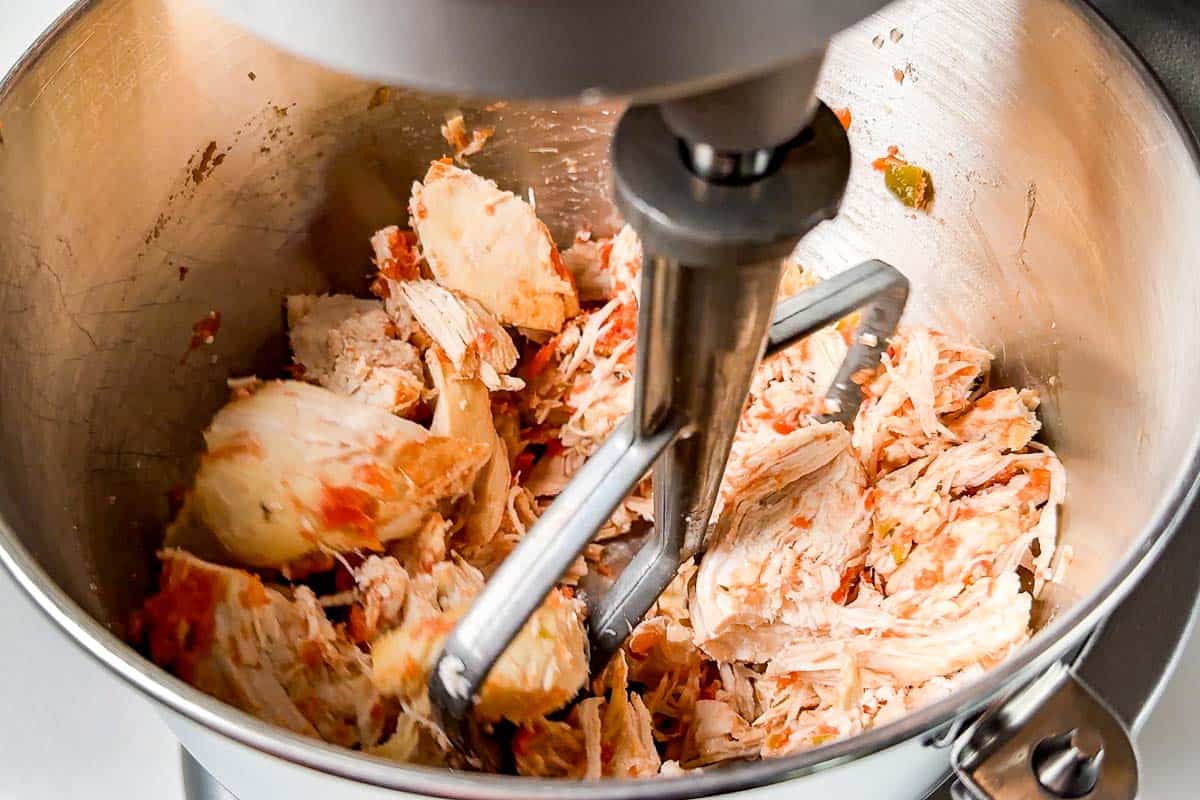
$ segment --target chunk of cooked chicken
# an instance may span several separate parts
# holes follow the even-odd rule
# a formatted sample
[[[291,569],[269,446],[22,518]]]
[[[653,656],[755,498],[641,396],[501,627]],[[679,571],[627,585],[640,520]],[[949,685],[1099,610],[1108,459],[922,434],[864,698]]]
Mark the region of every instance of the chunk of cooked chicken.
[[[405,763],[463,769],[467,766],[465,760],[452,750],[444,735],[432,721],[432,708],[416,707],[399,715],[394,732],[384,741],[376,746],[364,748],[369,754],[395,761]]]
[[[584,734],[579,722],[581,703],[574,707],[566,720],[551,720],[543,717],[524,722],[512,740],[512,749],[518,775],[532,777],[582,779],[587,775],[589,766]]]
[[[464,119],[461,113],[451,117],[442,125],[440,130],[443,138],[454,150],[454,160],[465,166],[468,158],[482,151],[484,145],[495,132],[494,128],[490,126],[473,129],[468,137]]]
[[[805,268],[791,258],[784,260],[777,298],[782,300],[793,296],[820,283],[820,277]]]
[[[468,508],[462,518],[465,545],[474,548],[490,542],[499,530],[508,499],[511,474],[506,445],[497,433],[494,424],[488,387],[478,378],[466,378],[452,371],[452,365],[439,348],[430,348],[426,354],[429,370],[439,395],[430,429],[435,434],[455,437],[491,447],[491,455],[476,479]]]
[[[594,238],[588,229],[577,232],[573,244],[561,253],[562,263],[571,274],[581,302],[586,303],[607,301],[613,294],[613,283],[611,275],[605,267],[612,241]]]
[[[765,733],[744,719],[730,703],[715,699],[701,699],[696,703],[693,727],[691,732],[690,751],[685,759],[680,762],[686,770],[733,759],[753,758],[760,754]]]
[[[420,353],[407,339],[408,332],[399,328],[388,315],[379,301],[359,299],[348,295],[294,295],[287,298],[289,337],[296,363],[303,368],[302,377],[339,393],[376,407],[404,416],[410,413],[422,399],[425,391]]]
[[[1027,446],[1042,426],[1035,413],[1040,402],[1036,392],[1025,389],[1004,388],[990,392],[977,400],[964,414],[951,420],[946,427],[958,442],[986,440],[1003,451],[1019,451]]]
[[[1065,472],[1054,454],[1040,449],[1030,453],[1004,453],[988,437],[945,449],[934,456],[927,456],[887,475],[876,485],[872,545],[867,561],[877,580],[890,594],[905,589],[920,593],[912,599],[917,604],[931,592],[955,594],[978,577],[1003,574],[1025,563],[1033,569],[1038,582],[1050,578],[1056,539],[1056,508],[1065,497]],[[1029,556],[1031,542],[1039,542],[1036,560]]]
[[[589,697],[577,703],[565,721],[556,722],[538,718],[526,721],[514,737],[513,750],[519,775],[595,779],[603,777],[648,777],[658,773],[661,762],[654,740],[650,713],[637,691],[629,691],[627,666],[623,655],[618,653],[592,689],[597,696]]]
[[[771,440],[727,486],[730,496],[713,531],[712,542],[701,562],[691,609],[697,644],[717,660],[759,663],[770,660],[778,648],[809,627],[827,605],[844,602],[850,576],[856,576],[865,558],[869,536],[865,473],[849,448],[850,436],[840,422],[807,426]]]
[[[582,622],[583,604],[563,590],[554,590],[530,618],[488,676],[481,688],[475,714],[483,720],[507,719],[518,722],[537,718],[565,706],[586,682],[588,670],[586,634]],[[408,703],[425,695],[428,676],[446,638],[485,582],[478,570],[465,563],[443,562],[433,576],[412,576],[401,625],[377,638],[371,645],[375,684],[386,694]]]
[[[572,275],[582,302],[604,302],[623,292],[630,292],[636,301],[640,288],[640,275],[642,259],[642,250],[640,241],[631,227],[626,225],[612,239],[594,238],[589,230],[578,231],[571,247],[561,253],[563,262]]]
[[[500,190],[494,182],[439,160],[431,165],[422,182],[414,183],[410,203],[410,215],[430,270],[439,284],[473,298],[505,324],[534,331],[557,333],[565,321],[580,311],[576,290],[546,227],[537,218],[533,208],[512,193]]]
[[[757,705],[748,675],[754,674],[740,665],[718,665],[708,658],[695,644],[687,597],[697,567],[689,561],[683,565],[676,577],[648,615],[631,635],[625,646],[630,681],[643,687],[641,694],[651,718],[654,738],[663,757],[690,769],[728,759],[756,756],[763,734],[750,725],[757,716]]]
[[[180,550],[164,550],[159,555],[162,565],[159,591],[147,600],[137,620],[152,660],[194,686],[257,717],[292,731],[349,747],[374,745],[381,739],[388,717],[394,713],[372,684],[369,658],[331,625],[310,589],[300,585],[289,592],[264,585],[259,577],[244,571],[210,564]]]
[[[394,314],[401,310],[400,317],[411,315],[446,355],[458,373],[465,377],[479,377],[489,389],[515,391],[524,387],[523,381],[509,374],[517,360],[518,354],[510,336],[497,322],[495,318],[472,299],[455,293],[427,280],[388,281],[387,309]]]
[[[402,539],[389,541],[386,545],[386,551],[400,561],[407,569],[417,571],[428,571],[435,564],[446,559],[450,550],[452,537],[457,525],[456,514],[448,518],[439,513],[433,513],[416,534]],[[462,507],[465,502],[465,497],[455,505],[455,511]]]
[[[432,515],[468,492],[491,450],[489,446],[450,437],[432,436],[419,425],[313,385],[288,381],[270,383],[226,405],[214,418],[205,435],[207,448],[181,518],[210,530],[234,559],[248,566],[282,566],[316,550],[381,549],[382,543],[410,536],[422,530]]]
[[[352,601],[347,629],[348,636],[357,644],[367,644],[380,633],[396,626],[402,621],[410,584],[409,573],[396,557],[371,555],[351,572],[355,582],[349,601],[338,601],[339,606]]]
[[[420,265],[424,259],[419,247],[415,232],[402,230],[398,226],[392,225],[376,231],[370,239],[374,255],[373,260],[382,277],[395,281],[414,280],[421,277]]]
[[[608,776],[615,777],[637,777],[657,774],[662,762],[654,743],[650,713],[639,693],[628,691],[628,668],[624,655],[619,653],[613,658],[599,682],[596,693],[601,696],[608,688],[608,700],[603,702],[599,696],[583,701],[581,707],[590,704],[595,713],[585,713],[581,708],[581,722],[584,730],[590,777]],[[600,774],[595,774],[598,765]]]
[[[951,340],[941,333],[923,327],[899,332],[881,359],[882,369],[872,378],[868,378],[863,385],[863,401],[854,424],[854,446],[860,453],[870,476],[896,468],[924,455],[943,441],[954,441],[953,435],[947,428],[943,418],[964,411],[985,380],[992,356],[985,350]]]
[[[1019,576],[1010,572],[997,579],[985,579],[971,586],[955,604],[939,603],[904,617],[889,613],[886,606],[864,614],[855,622],[871,621],[860,630],[849,623],[788,644],[775,655],[759,683],[767,707],[759,721],[767,731],[763,755],[778,755],[856,733],[872,724],[863,707],[883,698],[916,694],[908,708],[920,702],[923,689],[964,672],[978,674],[1028,638],[1031,597],[1021,591]]]
[[[640,276],[643,260],[643,250],[640,240],[631,226],[625,225],[612,240],[605,268],[611,276],[614,294],[629,292],[633,294],[635,301],[640,300]]]
[[[599,309],[582,314],[571,321],[563,333],[547,342],[535,356],[525,374],[531,385],[524,398],[529,413],[538,423],[559,422],[555,444],[525,476],[523,484],[539,497],[555,497],[584,462],[612,432],[632,408],[637,306],[632,294],[625,290]],[[608,536],[627,532],[631,523],[649,511],[647,485],[640,500],[627,501],[622,519],[607,532]]]

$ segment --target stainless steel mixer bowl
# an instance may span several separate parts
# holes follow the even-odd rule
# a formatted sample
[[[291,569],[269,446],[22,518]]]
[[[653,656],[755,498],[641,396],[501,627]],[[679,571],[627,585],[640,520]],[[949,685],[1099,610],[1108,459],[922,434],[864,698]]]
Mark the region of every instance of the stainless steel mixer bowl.
[[[909,321],[931,321],[995,349],[999,380],[1041,389],[1046,433],[1071,474],[1061,538],[1076,554],[1063,585],[1051,587],[1037,613],[1040,630],[1020,652],[966,690],[862,736],[794,757],[649,784],[562,784],[398,766],[280,732],[193,690],[143,659],[121,641],[125,619],[151,587],[169,488],[188,479],[206,421],[226,398],[226,377],[277,370],[286,356],[280,302],[286,293],[364,289],[371,230],[403,219],[408,186],[444,148],[437,126],[452,108],[497,132],[473,168],[536,200],[538,211],[561,240],[583,222],[602,232],[617,222],[606,197],[606,139],[620,107],[469,103],[366,83],[296,60],[180,0],[100,0],[76,4],[0,84],[0,558],[55,623],[137,688],[195,723],[285,759],[381,786],[457,796],[677,796],[768,784],[840,763],[938,729],[1043,669],[1087,633],[1137,580],[1165,540],[1197,474],[1198,430],[1189,400],[1200,394],[1199,176],[1193,140],[1145,69],[1091,11],[1063,0],[915,0],[894,5],[835,40],[820,93],[828,103],[853,110],[854,171],[841,216],[802,242],[800,260],[826,274],[872,256],[896,264],[915,284]],[[869,162],[892,144],[932,171],[937,200],[929,215],[908,211],[889,197]],[[192,324],[214,309],[222,314],[214,343],[189,353]]]

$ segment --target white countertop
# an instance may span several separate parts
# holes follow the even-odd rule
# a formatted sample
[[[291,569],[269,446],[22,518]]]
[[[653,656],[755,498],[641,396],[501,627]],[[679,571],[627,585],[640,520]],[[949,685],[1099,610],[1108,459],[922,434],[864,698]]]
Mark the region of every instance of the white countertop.
[[[91,800],[180,800],[177,744],[151,705],[86,656],[46,621],[0,569],[0,641],[5,642],[0,660],[0,800],[40,800],[44,798],[87,798]],[[1144,790],[1141,796],[1150,800],[1191,800],[1198,796],[1200,737],[1200,695],[1192,688],[1200,684],[1200,640],[1193,637],[1165,694],[1139,738]],[[0,73],[5,70],[68,3],[63,0],[0,0]]]

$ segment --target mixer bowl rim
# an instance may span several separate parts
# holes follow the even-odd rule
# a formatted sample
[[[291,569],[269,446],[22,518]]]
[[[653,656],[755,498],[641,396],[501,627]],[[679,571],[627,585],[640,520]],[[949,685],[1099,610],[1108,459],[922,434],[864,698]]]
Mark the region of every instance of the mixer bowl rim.
[[[140,692],[202,726],[242,744],[300,766],[381,787],[434,796],[482,800],[517,797],[622,798],[677,798],[716,795],[787,780],[846,763],[923,735],[928,737],[1023,683],[1059,659],[1107,616],[1149,569],[1194,500],[1200,485],[1200,427],[1196,428],[1187,447],[1188,456],[1133,547],[1092,594],[1040,629],[1016,657],[1007,659],[978,680],[895,721],[850,738],[795,755],[751,762],[694,775],[648,780],[609,779],[593,782],[573,782],[471,773],[395,763],[294,734],[261,721],[194,688],[156,666],[86,612],[53,581],[22,544],[7,521],[0,517],[0,561],[39,609],[85,651]],[[1141,56],[1101,13],[1082,0],[1064,0],[1117,52],[1172,125],[1190,155],[1194,175],[1200,181],[1200,143],[1170,96]],[[77,0],[31,45],[0,82],[0,104],[24,74],[58,38],[105,0]]]

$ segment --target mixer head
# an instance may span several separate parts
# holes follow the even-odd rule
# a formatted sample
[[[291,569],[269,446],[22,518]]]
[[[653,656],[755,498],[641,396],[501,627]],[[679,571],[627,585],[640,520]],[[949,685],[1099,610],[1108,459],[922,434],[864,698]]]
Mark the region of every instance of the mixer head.
[[[430,678],[430,696],[449,734],[461,742],[479,687],[515,636],[625,497],[653,467],[655,532],[603,596],[588,599],[593,673],[602,668],[674,577],[682,562],[702,552],[724,467],[757,361],[766,348],[776,350],[866,305],[856,340],[829,393],[829,419],[851,421],[862,397],[850,376],[876,361],[898,321],[907,296],[907,280],[886,264],[868,261],[774,309],[782,260],[812,227],[836,214],[849,173],[850,154],[845,130],[813,93],[829,36],[883,6],[879,0],[726,2],[721,0],[527,2],[520,0],[420,0],[404,4],[402,12],[386,1],[209,0],[221,13],[273,42],[333,67],[422,89],[480,96],[596,98],[616,94],[634,99],[615,130],[611,156],[617,205],[641,238],[646,254],[641,275],[634,411],[582,468],[493,576],[448,639]]]
[[[502,98],[575,98],[599,95],[629,97],[643,103],[696,94],[823,54],[831,36],[886,4],[881,0],[790,0],[744,0],[734,3],[723,0],[606,0],[405,0],[341,0],[335,4],[317,0],[205,0],[221,15],[287,50],[344,72],[433,92]]]

